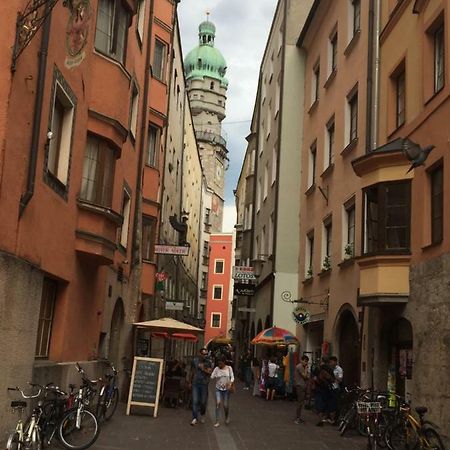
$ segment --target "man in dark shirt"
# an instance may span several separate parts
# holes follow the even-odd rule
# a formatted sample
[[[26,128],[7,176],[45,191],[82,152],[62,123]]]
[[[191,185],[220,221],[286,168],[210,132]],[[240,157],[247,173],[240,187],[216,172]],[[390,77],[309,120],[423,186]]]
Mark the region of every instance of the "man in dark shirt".
[[[333,384],[334,378],[333,371],[329,364],[329,359],[327,356],[323,356],[321,365],[316,370],[314,378],[315,384],[315,409],[319,416],[320,420],[317,424],[317,426],[322,426],[326,422],[329,411],[329,407],[331,396],[332,382]]]
[[[244,389],[249,390],[250,387],[252,382],[252,368],[251,370],[252,354],[251,349],[248,349],[241,357],[241,367],[242,375],[244,379],[245,383],[245,385]]]
[[[199,422],[204,423],[204,414],[205,416],[208,397],[208,387],[211,373],[212,373],[213,366],[210,360],[207,356],[208,352],[206,348],[202,348],[199,355],[192,360],[191,369],[191,378],[190,383],[192,387],[192,413],[193,417],[191,423],[192,427]]]

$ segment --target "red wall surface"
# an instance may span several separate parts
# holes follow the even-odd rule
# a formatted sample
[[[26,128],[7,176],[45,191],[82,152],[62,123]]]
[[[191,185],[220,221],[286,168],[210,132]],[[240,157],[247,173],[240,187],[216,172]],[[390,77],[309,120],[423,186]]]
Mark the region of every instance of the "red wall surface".
[[[205,339],[205,343],[217,336],[227,336],[228,332],[228,314],[230,306],[231,273],[232,263],[233,239],[232,234],[217,234],[210,237],[210,254],[208,278],[208,285],[206,309]],[[214,290],[214,286],[222,286],[222,298],[219,300],[213,298]],[[216,262],[220,260],[224,261],[223,269],[223,273],[215,273]],[[212,327],[213,318],[213,314],[220,314],[220,327]]]

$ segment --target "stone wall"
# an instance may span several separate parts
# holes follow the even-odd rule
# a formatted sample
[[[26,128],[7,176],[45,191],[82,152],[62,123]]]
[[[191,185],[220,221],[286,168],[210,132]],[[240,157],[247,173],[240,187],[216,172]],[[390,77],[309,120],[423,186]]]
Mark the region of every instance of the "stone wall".
[[[450,411],[448,407],[450,403],[450,253],[440,257],[412,266],[410,277],[410,299],[407,309],[411,317],[414,333],[414,342],[413,346],[414,358],[413,388],[415,405],[423,404],[429,408],[428,419],[438,424],[442,433],[448,437],[450,436]]]
[[[35,359],[36,338],[41,299],[43,275],[40,270],[8,254],[0,252],[0,381],[0,442],[3,440],[15,422],[16,418],[10,411],[10,401],[17,397],[16,393],[9,393],[6,389],[10,386],[26,386],[26,383],[32,379],[33,366]]]

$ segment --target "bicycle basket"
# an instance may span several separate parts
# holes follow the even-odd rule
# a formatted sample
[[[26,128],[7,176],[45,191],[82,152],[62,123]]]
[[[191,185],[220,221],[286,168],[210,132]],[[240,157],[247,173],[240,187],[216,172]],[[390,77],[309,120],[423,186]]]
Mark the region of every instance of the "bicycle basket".
[[[362,415],[375,414],[379,414],[381,411],[381,403],[379,402],[357,402],[357,410],[358,414]]]

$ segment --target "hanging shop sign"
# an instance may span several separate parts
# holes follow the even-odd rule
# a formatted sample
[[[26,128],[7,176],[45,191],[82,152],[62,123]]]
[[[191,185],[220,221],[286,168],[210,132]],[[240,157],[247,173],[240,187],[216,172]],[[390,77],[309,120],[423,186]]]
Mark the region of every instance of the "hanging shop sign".
[[[236,282],[235,284],[234,282],[234,295],[243,296],[254,296],[255,292],[255,285],[251,284],[240,283]]]
[[[153,251],[157,254],[176,255],[183,256],[187,256],[189,253],[190,246],[182,246],[160,245],[155,245],[155,250]]]
[[[308,323],[310,320],[311,316],[310,312],[303,307],[302,306],[298,306],[293,310],[292,315],[295,322],[302,325]]]
[[[165,309],[167,310],[178,311],[182,311],[184,307],[184,303],[183,302],[167,301],[166,301],[165,305]]]
[[[249,266],[234,266],[233,269],[233,278],[237,280],[256,280],[256,277],[254,272],[254,268]]]

